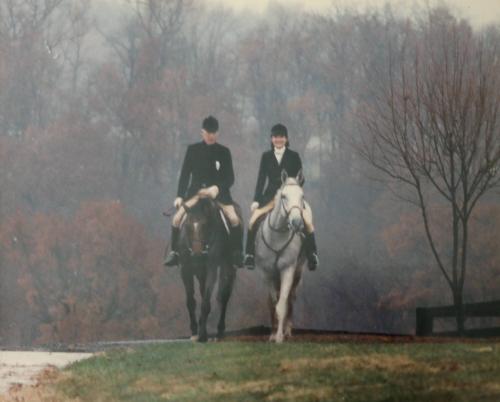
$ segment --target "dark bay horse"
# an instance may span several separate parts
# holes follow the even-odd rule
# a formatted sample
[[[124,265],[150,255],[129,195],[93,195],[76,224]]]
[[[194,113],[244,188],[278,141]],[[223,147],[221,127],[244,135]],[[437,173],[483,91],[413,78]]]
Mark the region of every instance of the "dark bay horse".
[[[229,237],[221,217],[218,207],[214,201],[205,198],[200,200],[192,207],[186,207],[186,217],[180,232],[179,254],[181,274],[186,293],[186,301],[190,319],[191,339],[206,342],[208,338],[207,331],[207,319],[211,310],[211,298],[215,285],[218,279],[217,301],[220,307],[220,315],[217,328],[217,338],[223,338],[225,330],[225,320],[227,305],[231,295],[235,278],[235,269],[231,262],[231,257]],[[196,316],[195,277],[198,281],[201,297],[201,309],[198,321]]]

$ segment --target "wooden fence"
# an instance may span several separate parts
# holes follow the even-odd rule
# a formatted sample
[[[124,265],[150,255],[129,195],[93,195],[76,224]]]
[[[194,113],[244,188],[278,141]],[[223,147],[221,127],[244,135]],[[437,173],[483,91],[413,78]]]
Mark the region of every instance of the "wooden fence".
[[[443,306],[441,307],[424,307],[416,309],[416,336],[455,336],[459,334],[455,331],[449,332],[443,332],[435,333],[433,327],[435,318],[455,317],[455,306]],[[489,301],[491,302],[473,303],[464,305],[464,312],[465,318],[474,317],[500,317],[500,301]],[[500,337],[500,327],[494,327],[490,328],[466,329],[464,335],[470,337]]]

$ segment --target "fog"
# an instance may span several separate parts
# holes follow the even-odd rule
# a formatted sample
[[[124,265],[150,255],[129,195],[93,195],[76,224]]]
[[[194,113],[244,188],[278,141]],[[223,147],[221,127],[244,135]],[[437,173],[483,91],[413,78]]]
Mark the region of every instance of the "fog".
[[[466,0],[451,0],[447,1],[439,0],[393,0],[389,1],[383,0],[310,0],[305,2],[290,0],[257,0],[253,1],[243,0],[206,0],[208,4],[223,5],[232,8],[237,11],[260,13],[265,13],[267,9],[275,4],[298,8],[304,11],[322,14],[330,14],[332,10],[349,8],[362,12],[366,12],[367,10],[380,9],[388,5],[392,7],[399,14],[407,16],[419,10],[444,5],[450,7],[459,17],[467,19],[475,26],[479,27],[491,24],[498,24],[500,17],[500,3],[495,0],[478,0],[474,1]]]
[[[414,333],[416,306],[451,304],[452,294],[428,246],[419,209],[405,199],[407,189],[387,177],[361,156],[358,148],[371,134],[363,116],[385,102],[380,96],[389,87],[387,63],[391,58],[390,43],[402,43],[407,27],[439,37],[441,31],[429,30],[434,25],[484,38],[486,49],[500,49],[500,33],[475,6],[459,5],[421,8],[413,4],[414,13],[373,3],[367,8],[332,7],[316,12],[276,3],[250,12],[193,0],[147,1],[151,8],[141,8],[141,1],[39,0],[7,0],[0,8],[0,346],[85,343],[101,340],[164,338],[188,335],[189,327],[179,269],[162,267],[171,224],[161,213],[170,208],[176,195],[178,174],[187,145],[200,140],[200,121],[211,113],[220,121],[219,142],[231,148],[236,178],[232,193],[248,220],[261,153],[269,148],[270,127],[279,121],[288,127],[292,149],[302,154],[306,197],[313,208],[320,262],[318,271],[304,273],[295,308],[295,327],[387,333]],[[477,204],[471,224],[471,241],[464,297],[466,303],[494,299],[500,289],[500,262],[497,237],[500,220],[497,190],[491,189]],[[240,269],[227,314],[227,330],[268,324],[267,298],[260,272]],[[432,228],[443,254],[449,256],[448,223],[443,223],[443,204],[432,202]],[[209,325],[213,331],[218,310],[214,307]]]

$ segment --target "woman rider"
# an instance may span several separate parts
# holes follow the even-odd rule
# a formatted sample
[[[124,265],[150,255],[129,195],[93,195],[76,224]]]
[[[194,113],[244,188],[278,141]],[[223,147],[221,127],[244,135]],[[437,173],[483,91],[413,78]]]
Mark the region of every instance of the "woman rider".
[[[267,151],[262,154],[257,181],[254,199],[251,205],[251,215],[246,244],[246,252],[244,264],[247,268],[254,269],[255,232],[256,233],[255,223],[258,218],[273,208],[275,195],[281,186],[281,174],[282,170],[286,171],[289,177],[296,177],[298,173],[302,168],[301,160],[298,153],[289,149],[289,145],[287,128],[281,124],[277,124],[271,128],[271,150]],[[305,235],[304,245],[308,262],[308,268],[313,271],[319,264],[312,220],[312,213],[309,205],[306,201],[303,213],[305,227],[304,231]]]

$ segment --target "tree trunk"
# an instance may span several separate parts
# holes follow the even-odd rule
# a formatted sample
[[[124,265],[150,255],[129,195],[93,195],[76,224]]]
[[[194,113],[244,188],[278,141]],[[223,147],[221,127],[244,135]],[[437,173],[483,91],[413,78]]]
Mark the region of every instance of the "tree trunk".
[[[455,310],[455,315],[458,335],[462,336],[465,335],[465,318],[463,300],[463,294],[461,290],[455,289],[453,291],[453,295]]]

